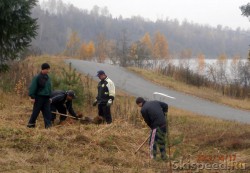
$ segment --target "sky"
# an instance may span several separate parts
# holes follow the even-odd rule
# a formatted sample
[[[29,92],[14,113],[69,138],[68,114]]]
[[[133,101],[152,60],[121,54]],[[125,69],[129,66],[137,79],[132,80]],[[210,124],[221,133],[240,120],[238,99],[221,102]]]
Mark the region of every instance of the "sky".
[[[95,4],[100,7],[107,7],[109,12],[111,13],[112,17],[119,17],[120,15],[124,18],[129,18],[132,16],[140,16],[146,19],[154,21],[157,19],[177,19],[181,22],[186,19],[189,22],[195,23],[203,25],[209,25],[213,27],[217,27],[217,25],[221,25],[224,27],[229,27],[234,30],[239,27],[245,30],[250,30],[250,22],[248,18],[241,15],[241,11],[239,8],[240,6],[245,5],[250,2],[249,0],[61,0],[65,2],[71,3],[77,7],[83,9],[91,10]]]

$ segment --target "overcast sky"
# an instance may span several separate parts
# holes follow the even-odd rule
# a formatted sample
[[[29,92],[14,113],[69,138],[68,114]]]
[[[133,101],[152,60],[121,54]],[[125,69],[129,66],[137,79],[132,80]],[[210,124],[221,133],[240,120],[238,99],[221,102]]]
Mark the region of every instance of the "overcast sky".
[[[95,4],[100,7],[104,7],[106,6],[113,17],[118,17],[121,15],[125,18],[133,16],[138,16],[155,21],[157,19],[163,19],[167,18],[172,19],[177,19],[181,22],[185,19],[189,22],[197,23],[204,25],[209,25],[215,27],[218,25],[227,26],[233,29],[235,29],[239,27],[243,29],[250,29],[250,23],[247,17],[242,16],[239,7],[242,5],[246,5],[250,0],[61,0],[65,2],[69,2],[73,4],[79,8],[91,10]]]

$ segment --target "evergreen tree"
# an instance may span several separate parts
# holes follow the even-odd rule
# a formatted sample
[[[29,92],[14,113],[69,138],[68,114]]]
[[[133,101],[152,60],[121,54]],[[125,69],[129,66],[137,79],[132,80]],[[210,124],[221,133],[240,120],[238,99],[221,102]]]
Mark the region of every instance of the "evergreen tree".
[[[77,73],[75,68],[73,68],[71,62],[68,67],[69,68],[62,68],[61,72],[55,73],[52,72],[50,75],[53,85],[53,90],[74,90],[77,96],[77,98],[81,98],[74,101],[78,106],[83,104],[84,100],[84,90],[83,83],[81,77],[81,75]]]
[[[21,52],[27,47],[28,47],[33,38],[37,35],[36,30],[38,27],[35,19],[31,18],[31,9],[35,6],[37,1],[35,0],[1,0],[0,3],[0,72],[2,66],[5,66],[7,60],[11,60],[15,59],[19,57]]]
[[[242,10],[242,15],[248,17],[250,16],[250,3],[248,3],[245,5],[240,6],[241,12]]]

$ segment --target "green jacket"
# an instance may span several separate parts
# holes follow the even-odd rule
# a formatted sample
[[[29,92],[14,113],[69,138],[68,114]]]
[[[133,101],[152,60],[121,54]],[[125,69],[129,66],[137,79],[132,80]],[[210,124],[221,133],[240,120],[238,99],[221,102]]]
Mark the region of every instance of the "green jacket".
[[[51,81],[48,75],[47,74],[43,74],[41,73],[37,75],[32,79],[32,80],[31,84],[29,88],[29,96],[33,99],[37,97],[35,96],[48,96],[48,97],[50,96],[52,91],[51,88],[52,88],[51,85]]]

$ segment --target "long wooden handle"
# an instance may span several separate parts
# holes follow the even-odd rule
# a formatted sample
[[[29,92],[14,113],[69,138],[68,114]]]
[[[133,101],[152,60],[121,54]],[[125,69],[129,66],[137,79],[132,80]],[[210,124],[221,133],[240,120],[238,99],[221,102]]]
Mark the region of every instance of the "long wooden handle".
[[[76,119],[76,117],[70,115],[64,114],[57,112],[53,112],[52,110],[51,114],[52,113],[64,116]],[[78,118],[79,119],[85,120],[86,119]]]
[[[135,154],[139,151],[141,147],[145,144],[150,137],[150,134],[145,140],[137,149],[135,152]]]

